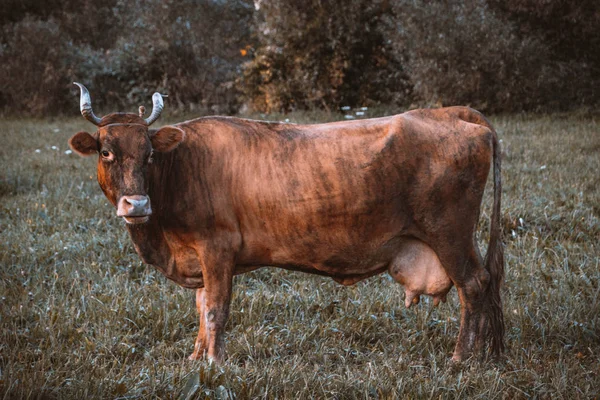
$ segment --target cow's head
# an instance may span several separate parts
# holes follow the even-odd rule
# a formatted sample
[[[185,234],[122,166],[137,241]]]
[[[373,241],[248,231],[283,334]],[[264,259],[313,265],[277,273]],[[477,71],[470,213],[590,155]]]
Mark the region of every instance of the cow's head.
[[[148,173],[154,152],[168,152],[176,148],[185,136],[182,130],[173,126],[168,126],[155,130],[148,130],[149,126],[159,118],[163,108],[162,96],[158,93],[153,94],[153,109],[149,118],[143,119],[143,107],[140,107],[140,114],[115,113],[99,118],[93,113],[89,92],[83,85],[76,83],[81,90],[80,104],[81,112],[84,117],[98,127],[95,133],[79,132],[69,140],[69,144],[74,151],[83,156],[98,154],[97,179],[106,196],[117,209],[117,215],[124,218],[128,224],[137,224],[147,222],[152,212],[151,203],[148,194]]]

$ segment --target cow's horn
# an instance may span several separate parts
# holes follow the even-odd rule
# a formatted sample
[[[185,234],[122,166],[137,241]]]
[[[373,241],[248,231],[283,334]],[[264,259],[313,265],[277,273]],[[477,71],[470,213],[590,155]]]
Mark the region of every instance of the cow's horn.
[[[148,126],[155,122],[160,116],[161,113],[164,107],[164,103],[163,102],[162,97],[166,97],[168,96],[164,95],[159,94],[161,93],[155,92],[152,97],[153,103],[153,108],[150,116],[148,118],[144,119]]]
[[[80,88],[80,109],[82,114],[84,118],[97,126],[101,123],[101,119],[96,116],[93,112],[91,102],[91,98],[89,92],[85,86],[76,82],[72,82]]]

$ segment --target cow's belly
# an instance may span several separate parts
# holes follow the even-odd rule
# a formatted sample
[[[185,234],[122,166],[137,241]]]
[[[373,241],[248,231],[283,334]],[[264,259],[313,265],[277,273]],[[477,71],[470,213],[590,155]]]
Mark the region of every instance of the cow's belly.
[[[367,229],[360,230],[343,226],[333,229],[327,229],[323,227],[312,229],[291,231],[286,235],[274,235],[265,230],[253,232],[249,235],[245,235],[243,240],[244,246],[237,258],[239,262],[249,265],[266,265],[317,273],[324,275],[336,276],[357,275],[366,274],[376,270],[384,270],[394,258],[403,239],[400,233],[387,230],[379,229],[372,225]]]
[[[398,282],[404,286],[406,295],[405,303],[407,307],[414,303],[418,303],[421,295],[433,296],[435,305],[446,300],[446,295],[453,285],[435,252],[428,245],[421,241],[408,236],[399,236],[389,239],[371,240],[341,248],[329,247],[332,243],[328,242],[323,246],[315,246],[310,252],[307,248],[299,247],[303,252],[262,248],[262,256],[267,258],[260,264],[328,276],[343,285],[351,285],[377,274],[387,271]]]

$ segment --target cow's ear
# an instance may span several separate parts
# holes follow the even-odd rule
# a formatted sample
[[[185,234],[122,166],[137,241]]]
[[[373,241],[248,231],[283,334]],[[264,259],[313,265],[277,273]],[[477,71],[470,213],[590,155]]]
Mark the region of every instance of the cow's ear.
[[[154,150],[160,152],[168,152],[176,148],[183,140],[185,136],[184,131],[176,127],[172,126],[166,126],[161,128],[155,132],[150,132],[150,139]]]
[[[72,149],[77,153],[83,156],[88,156],[93,154],[98,151],[98,146],[97,139],[92,135],[86,132],[79,132],[69,139],[69,144]]]

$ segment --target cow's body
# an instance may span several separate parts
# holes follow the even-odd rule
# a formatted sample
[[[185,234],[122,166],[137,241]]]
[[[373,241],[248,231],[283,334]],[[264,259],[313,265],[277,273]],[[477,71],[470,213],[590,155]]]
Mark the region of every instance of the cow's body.
[[[146,183],[153,211],[147,223],[127,225],[137,251],[144,261],[157,267],[170,279],[185,287],[197,289],[197,304],[200,315],[200,330],[193,358],[199,358],[206,350],[211,358],[220,359],[222,352],[222,332],[228,314],[232,276],[264,266],[272,266],[328,276],[346,285],[385,271],[407,287],[407,306],[422,294],[428,294],[442,300],[453,284],[457,286],[462,306],[461,331],[453,358],[461,359],[470,353],[475,342],[491,336],[494,351],[502,348],[502,314],[498,289],[502,276],[501,245],[499,241],[499,165],[496,135],[482,115],[465,107],[433,110],[417,110],[392,117],[314,125],[272,123],[224,117],[206,117],[174,125],[186,135],[176,150],[156,155],[147,170]],[[473,239],[483,193],[493,155],[496,162],[496,190],[492,238],[485,268]],[[120,115],[105,116],[104,129],[119,123]],[[120,201],[101,179],[100,184],[115,206]]]
[[[386,270],[407,238],[416,238],[434,245],[440,222],[456,218],[462,223],[474,224],[489,169],[492,149],[491,132],[487,127],[455,119],[449,127],[435,120],[435,112],[413,112],[394,117],[317,125],[300,125],[269,123],[231,118],[204,118],[176,125],[187,133],[185,141],[173,152],[156,156],[149,177],[154,213],[149,224],[129,226],[136,248],[145,261],[160,268],[168,277],[184,287],[196,288],[204,286],[196,247],[208,244],[224,247],[235,255],[237,273],[258,266],[274,266],[331,276],[339,280],[372,275]],[[450,192],[467,213],[455,208],[443,191]]]

